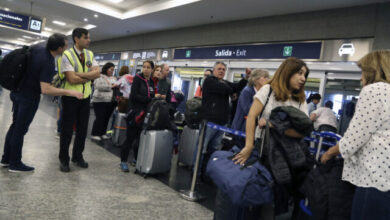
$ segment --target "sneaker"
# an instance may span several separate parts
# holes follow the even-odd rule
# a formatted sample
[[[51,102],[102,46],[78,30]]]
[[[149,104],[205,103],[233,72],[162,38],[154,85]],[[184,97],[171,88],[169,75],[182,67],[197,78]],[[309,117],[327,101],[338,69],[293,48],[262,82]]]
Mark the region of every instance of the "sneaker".
[[[91,139],[95,141],[101,141],[102,140],[101,137],[97,136],[91,136]]]
[[[126,162],[121,162],[120,165],[121,170],[124,172],[129,172],[129,170],[128,166]]]
[[[88,168],[88,164],[84,159],[80,160],[76,160],[78,161],[72,159],[72,162],[75,163],[76,163],[76,165],[82,168]]]
[[[111,138],[111,136],[107,134],[105,134],[100,137],[104,140],[107,140]]]
[[[60,166],[60,171],[63,172],[70,172],[70,170],[69,163],[62,163],[61,161]]]
[[[36,168],[28,166],[24,164],[22,162],[16,165],[10,165],[8,171],[11,172],[27,172],[32,171]]]
[[[135,167],[136,166],[136,162],[137,162],[135,159],[131,162],[131,166]]]
[[[6,162],[1,161],[0,163],[0,167],[4,167],[5,168],[9,166],[9,164],[10,163]]]

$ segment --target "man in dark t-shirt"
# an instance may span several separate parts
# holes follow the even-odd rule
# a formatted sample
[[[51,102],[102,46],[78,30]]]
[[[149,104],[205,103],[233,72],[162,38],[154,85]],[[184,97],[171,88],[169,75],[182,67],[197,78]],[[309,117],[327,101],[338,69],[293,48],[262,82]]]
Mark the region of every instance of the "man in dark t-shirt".
[[[56,96],[60,96],[64,95],[73,96],[80,99],[83,97],[83,93],[52,87],[51,82],[55,73],[55,66],[54,59],[57,55],[61,55],[67,47],[67,40],[65,35],[59,34],[54,34],[49,37],[46,47],[40,46],[39,45],[31,47],[31,62],[28,68],[21,85],[20,91],[10,93],[10,97],[13,103],[13,120],[6,136],[3,155],[0,164],[0,166],[7,167],[8,165],[10,172],[34,171],[34,168],[26,165],[21,161],[24,136],[27,132],[30,125],[34,117],[39,105],[41,93]]]

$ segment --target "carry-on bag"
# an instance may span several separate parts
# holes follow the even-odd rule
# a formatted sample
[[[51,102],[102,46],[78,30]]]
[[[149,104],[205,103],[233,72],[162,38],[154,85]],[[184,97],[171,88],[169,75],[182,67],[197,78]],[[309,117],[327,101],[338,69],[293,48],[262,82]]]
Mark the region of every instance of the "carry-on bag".
[[[193,166],[194,152],[196,148],[196,144],[199,136],[199,129],[193,129],[185,125],[182,133],[180,137],[179,146],[179,155],[178,162],[184,165],[189,166]]]
[[[125,113],[117,113],[117,117],[115,119],[113,133],[112,138],[112,142],[114,146],[121,146],[125,143],[126,139],[127,128],[126,115]]]
[[[236,154],[237,154],[242,150],[235,146],[233,147],[231,151],[217,151],[212,154],[208,162],[206,173],[213,181],[220,191],[228,195],[233,205],[242,206],[255,206],[270,203],[273,199],[273,180],[270,173],[260,162],[260,160],[265,142],[264,138],[268,140],[269,129],[267,125],[267,135],[265,135],[265,131],[263,129],[262,137],[257,149],[255,150],[247,161],[244,166],[237,164],[232,160]]]
[[[172,156],[173,140],[173,136],[172,131],[166,130],[143,130],[141,133],[140,138],[138,154],[136,166],[136,173],[139,173],[145,176],[151,174],[164,173],[169,171],[171,163]]]

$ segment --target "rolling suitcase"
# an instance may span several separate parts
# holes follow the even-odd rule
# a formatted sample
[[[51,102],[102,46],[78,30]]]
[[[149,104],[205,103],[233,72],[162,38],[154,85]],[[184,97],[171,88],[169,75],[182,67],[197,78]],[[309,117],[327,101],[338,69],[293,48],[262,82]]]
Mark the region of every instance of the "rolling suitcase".
[[[194,129],[190,128],[187,126],[185,126],[181,135],[179,143],[179,157],[178,162],[183,164],[187,166],[193,166],[194,152],[196,148],[196,144],[199,136],[199,129]]]
[[[115,146],[121,146],[125,143],[126,139],[127,131],[126,118],[126,114],[124,113],[117,113],[117,117],[115,119],[113,133],[112,138],[112,142],[114,145]]]
[[[140,138],[138,154],[136,166],[136,173],[140,173],[146,177],[146,175],[153,174],[168,172],[170,168],[172,156],[173,140],[173,136],[172,131],[166,130],[143,130],[141,133]]]

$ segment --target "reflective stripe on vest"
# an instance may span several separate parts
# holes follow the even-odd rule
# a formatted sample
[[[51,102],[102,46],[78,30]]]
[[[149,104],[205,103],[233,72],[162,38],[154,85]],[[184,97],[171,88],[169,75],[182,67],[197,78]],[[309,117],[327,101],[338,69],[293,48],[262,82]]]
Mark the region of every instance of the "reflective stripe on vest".
[[[83,48],[83,52],[85,56],[85,60],[84,69],[77,55],[76,54],[77,52],[73,49],[75,48],[70,48],[64,52],[62,59],[68,59],[70,63],[74,68],[74,71],[77,72],[81,73],[85,72],[85,73],[89,71],[89,68],[87,67],[87,63],[90,63],[92,66],[93,60],[93,55],[92,51],[87,50]],[[84,94],[84,98],[88,98],[91,94],[92,89],[91,86],[91,81],[89,81],[83,84],[70,84],[67,80],[65,83],[65,87],[63,88],[67,89],[81,92]]]

